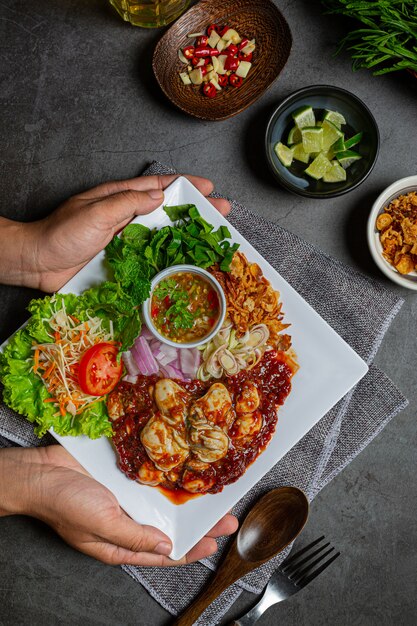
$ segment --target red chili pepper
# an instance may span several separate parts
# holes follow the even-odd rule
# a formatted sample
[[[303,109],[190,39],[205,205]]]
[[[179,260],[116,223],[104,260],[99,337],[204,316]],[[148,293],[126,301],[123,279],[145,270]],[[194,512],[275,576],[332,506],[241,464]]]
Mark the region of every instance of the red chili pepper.
[[[201,59],[197,57],[193,56],[191,60],[191,64],[195,67],[200,63]]]
[[[238,47],[234,44],[230,44],[225,50],[226,54],[229,55],[235,55],[238,51]]]
[[[195,49],[195,57],[200,58],[210,57],[213,56],[218,56],[220,55],[220,51],[215,48],[201,47]]]
[[[203,87],[203,91],[204,95],[210,98],[214,98],[216,95],[217,91],[213,84],[209,83],[206,83]]]
[[[208,42],[208,37],[205,35],[201,35],[197,40],[197,45],[198,47],[202,47],[202,46],[206,47]]]
[[[231,28],[228,26],[224,26],[221,30],[219,34],[220,34],[221,37],[225,36],[223,35]]]
[[[169,296],[167,295],[164,299],[164,303],[167,308],[169,308],[171,305],[171,301]]]
[[[218,75],[217,80],[218,84],[222,87],[224,87],[226,86],[228,82],[228,78],[227,75]]]
[[[246,38],[244,38],[239,45],[239,50],[242,50],[249,42],[250,41]]]
[[[245,53],[239,52],[238,56],[239,60],[244,61],[250,62],[252,61],[253,53],[243,54]]]
[[[153,318],[157,317],[157,316],[159,312],[159,308],[157,306],[153,306],[151,311],[151,315]]]
[[[202,76],[205,76],[206,75],[208,70],[207,71],[207,66],[205,65],[200,68],[202,73]]]
[[[200,58],[210,56],[210,48],[207,47],[207,46],[203,46],[201,47],[197,47],[195,50],[194,55],[198,58]]]
[[[212,328],[213,327],[216,321],[216,319],[214,318],[209,318],[209,324]]]
[[[213,31],[218,31],[218,27],[217,24],[213,23],[214,24],[210,24],[207,29],[207,34],[210,36]]]
[[[237,58],[230,56],[228,56],[225,62],[224,66],[226,70],[230,70],[232,71],[236,70],[239,64],[239,60]]]
[[[194,55],[195,47],[190,45],[190,46],[185,47],[182,51],[183,54],[186,59],[192,59],[192,58]]]
[[[229,77],[229,82],[231,86],[236,87],[236,88],[241,86],[243,82],[243,81],[242,77],[240,77],[233,73]]]

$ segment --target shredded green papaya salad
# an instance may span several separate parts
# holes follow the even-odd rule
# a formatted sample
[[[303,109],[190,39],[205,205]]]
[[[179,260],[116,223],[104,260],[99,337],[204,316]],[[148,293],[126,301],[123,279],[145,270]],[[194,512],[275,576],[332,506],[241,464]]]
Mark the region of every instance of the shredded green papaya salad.
[[[125,373],[121,355],[131,347],[141,332],[140,305],[149,298],[152,277],[162,269],[185,262],[206,268],[217,262],[227,272],[237,245],[229,243],[230,233],[224,225],[215,231],[213,226],[203,219],[194,205],[163,207],[174,225],[152,230],[140,224],[130,224],[107,245],[106,260],[114,278],[90,289],[80,295],[59,293],[30,301],[28,309],[31,316],[26,326],[15,333],[0,354],[0,380],[3,385],[3,402],[35,424],[35,433],[41,438],[50,428],[58,435],[71,436],[85,435],[93,439],[103,436],[111,437],[113,433],[106,406],[106,397]]]
[[[14,335],[0,356],[0,377],[4,386],[3,399],[8,406],[37,424],[34,432],[41,437],[50,427],[59,435],[86,435],[93,439],[103,435],[111,436],[112,431],[103,397],[82,391],[79,383],[78,372],[82,355],[94,346],[105,343],[117,347],[116,352],[129,346],[140,332],[141,324],[138,311],[133,308],[130,300],[120,289],[116,283],[106,282],[77,296],[73,294],[58,294],[31,301],[28,309],[31,314],[28,324]]]

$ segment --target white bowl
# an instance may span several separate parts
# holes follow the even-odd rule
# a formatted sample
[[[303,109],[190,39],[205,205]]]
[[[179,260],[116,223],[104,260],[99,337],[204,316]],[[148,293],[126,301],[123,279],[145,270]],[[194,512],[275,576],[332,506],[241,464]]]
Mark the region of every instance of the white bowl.
[[[376,228],[376,220],[379,214],[384,212],[384,208],[388,206],[391,201],[400,196],[413,191],[417,191],[417,176],[415,175],[398,180],[385,189],[378,197],[373,205],[368,219],[367,232],[368,245],[372,256],[379,269],[389,278],[394,282],[404,287],[417,291],[417,272],[414,271],[408,274],[400,274],[382,255],[382,247],[379,236],[379,232]]]
[[[224,292],[219,282],[207,271],[199,267],[188,264],[180,264],[165,269],[158,273],[152,280],[150,296],[142,305],[142,312],[145,324],[150,331],[157,339],[166,344],[178,348],[194,348],[204,344],[211,340],[219,331],[224,321],[227,307]],[[218,320],[209,334],[196,341],[185,343],[174,342],[158,332],[151,319],[149,308],[152,297],[153,291],[160,281],[170,276],[180,272],[188,272],[202,276],[209,282],[216,291],[219,299],[220,313]]]

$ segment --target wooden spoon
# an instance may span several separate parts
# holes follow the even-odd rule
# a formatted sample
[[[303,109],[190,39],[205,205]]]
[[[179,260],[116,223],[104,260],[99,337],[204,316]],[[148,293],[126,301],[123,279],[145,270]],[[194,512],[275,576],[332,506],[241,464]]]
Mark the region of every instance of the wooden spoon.
[[[306,495],[296,487],[283,487],[272,490],[260,499],[246,517],[229,550],[211,582],[203,592],[174,623],[174,626],[192,626],[200,615],[227,587],[252,570],[258,567],[279,553],[298,536],[307,521],[309,510],[309,505]]]

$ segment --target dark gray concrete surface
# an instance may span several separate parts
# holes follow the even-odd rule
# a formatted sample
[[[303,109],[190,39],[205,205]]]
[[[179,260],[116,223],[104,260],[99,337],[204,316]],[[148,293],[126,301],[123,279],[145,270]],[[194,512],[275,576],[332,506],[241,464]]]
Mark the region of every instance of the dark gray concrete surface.
[[[258,102],[234,119],[216,123],[203,122],[187,117],[167,102],[153,79],[151,68],[152,51],[163,31],[146,31],[123,24],[103,0],[39,0],[32,2],[1,0],[0,5],[0,214],[28,221],[45,215],[70,195],[107,179],[131,177],[156,158],[181,170],[211,177],[219,190],[240,200],[253,210],[296,233],[342,261],[378,279],[405,297],[405,304],[386,337],[375,360],[409,398],[410,404],[339,477],[320,494],[312,505],[310,520],[299,544],[303,544],[323,533],[342,551],[342,557],[307,589],[266,613],[259,624],[370,625],[411,625],[417,622],[416,573],[417,513],[416,458],[416,353],[417,295],[389,284],[372,263],[365,242],[365,224],[372,201],[381,190],[396,179],[417,173],[417,81],[406,74],[377,78],[364,71],[353,75],[347,55],[334,57],[335,44],[344,30],[341,22],[322,15],[320,2],[309,0],[276,0],[292,29],[294,41],[291,56],[280,78]],[[0,519],[0,624],[52,624],[168,625],[170,618],[143,589],[118,568],[105,566],[68,548],[49,528],[29,518]],[[320,82],[349,88],[367,103],[374,113],[381,133],[381,151],[376,167],[367,181],[355,191],[335,200],[317,201],[295,197],[277,186],[267,171],[262,148],[267,119],[281,99],[298,88]],[[5,286],[0,289],[1,339],[6,338],[25,318],[24,307],[35,292]],[[229,613],[229,618],[254,601],[253,595],[245,594]]]

